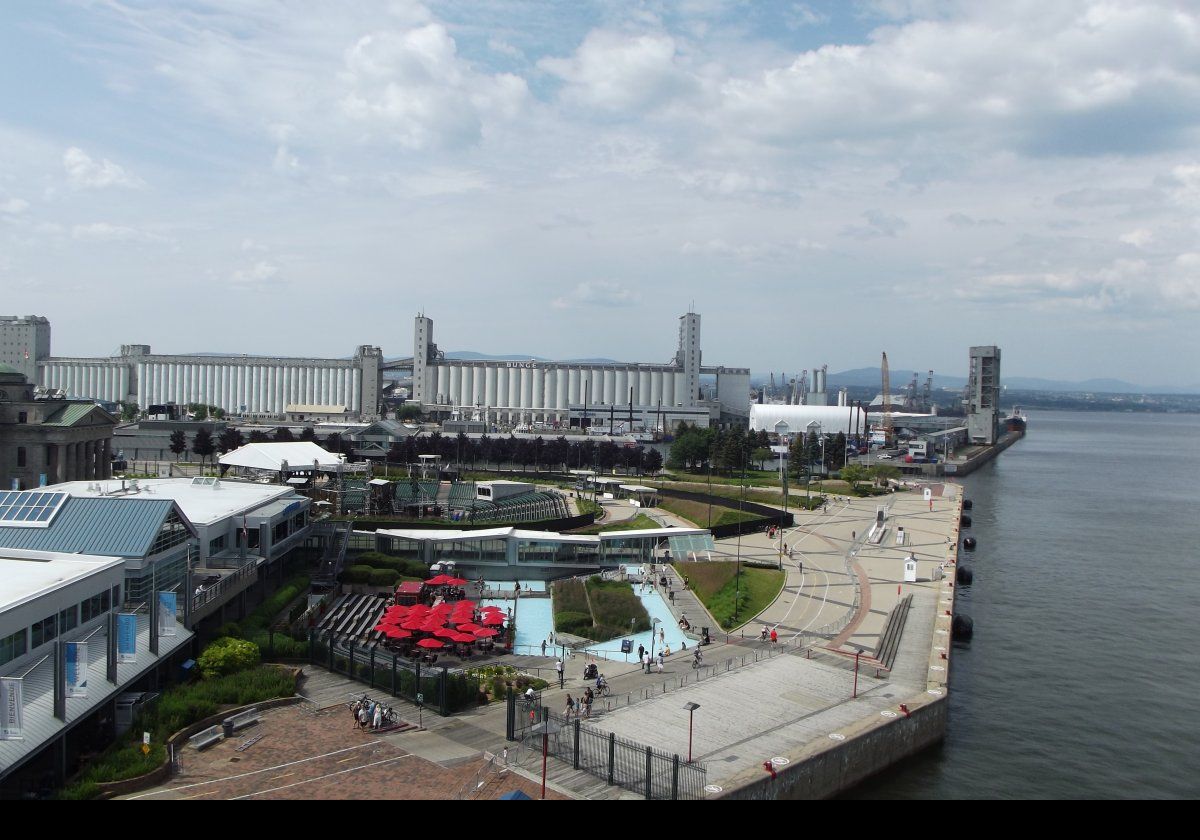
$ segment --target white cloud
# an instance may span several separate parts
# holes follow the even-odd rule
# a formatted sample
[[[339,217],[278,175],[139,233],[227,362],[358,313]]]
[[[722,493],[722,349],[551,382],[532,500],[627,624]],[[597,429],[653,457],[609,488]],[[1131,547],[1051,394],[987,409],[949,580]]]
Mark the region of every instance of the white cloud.
[[[853,225],[844,227],[839,235],[861,239],[870,239],[882,237],[894,238],[909,227],[908,223],[902,218],[878,209],[872,209],[863,213],[862,217],[866,220],[867,225]]]
[[[265,259],[256,261],[250,266],[233,271],[229,278],[229,287],[235,291],[250,292],[264,292],[278,289],[288,284],[279,276],[280,270],[279,266]]]
[[[1119,236],[1121,242],[1132,245],[1139,248],[1143,248],[1150,244],[1154,239],[1152,231],[1144,228],[1140,228]]]
[[[71,235],[73,239],[83,242],[132,242],[155,243],[169,242],[170,238],[152,232],[130,226],[116,225],[104,222],[76,225],[71,228]]]
[[[14,215],[20,215],[29,207],[29,203],[23,199],[12,197],[6,200],[0,201],[0,214]]]
[[[545,58],[538,63],[539,68],[567,82],[565,97],[585,106],[612,112],[638,111],[662,106],[677,98],[690,96],[699,90],[699,81],[682,66],[675,39],[668,35],[650,33],[633,35],[601,30],[591,31],[570,58]]]
[[[607,308],[636,306],[643,298],[639,292],[614,281],[586,281],[578,284],[570,294],[552,300],[552,307],[560,310],[581,307],[602,307]]]
[[[107,159],[96,160],[78,147],[70,147],[63,154],[62,162],[70,184],[77,188],[86,188],[103,189],[109,187],[140,188],[145,186],[144,182],[121,166]]]

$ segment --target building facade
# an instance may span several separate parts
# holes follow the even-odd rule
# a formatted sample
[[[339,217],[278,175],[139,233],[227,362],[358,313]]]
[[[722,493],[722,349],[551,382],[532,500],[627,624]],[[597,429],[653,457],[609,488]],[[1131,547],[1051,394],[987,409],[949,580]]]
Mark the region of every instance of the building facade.
[[[111,476],[112,440],[116,419],[93,403],[53,399],[34,399],[34,388],[21,373],[5,365],[0,365],[0,489],[28,489],[63,481],[104,479]]]
[[[527,360],[449,360],[433,340],[433,320],[421,314],[416,318],[414,330],[413,399],[436,412],[459,412],[459,416],[504,424],[541,423],[587,425],[598,415],[613,413],[618,420],[631,414],[644,422],[647,416],[686,414],[690,422],[723,419],[727,414],[744,421],[749,412],[749,369],[701,366],[700,314],[688,313],[680,316],[675,358],[668,364],[547,362]],[[706,400],[701,396],[701,375],[716,375],[716,400]]]
[[[997,442],[999,424],[1000,374],[1001,352],[999,346],[971,346],[969,376],[965,404],[969,442],[976,444],[993,445]]]

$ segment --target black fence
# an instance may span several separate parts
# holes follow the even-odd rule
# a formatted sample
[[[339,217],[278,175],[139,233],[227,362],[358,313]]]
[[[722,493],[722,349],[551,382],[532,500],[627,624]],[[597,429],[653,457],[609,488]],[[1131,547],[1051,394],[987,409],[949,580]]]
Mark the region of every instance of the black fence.
[[[405,529],[412,530],[433,529],[478,530],[509,526],[518,527],[523,530],[546,531],[567,531],[592,525],[595,521],[595,514],[590,513],[572,517],[524,522],[504,522],[494,521],[473,523],[464,521],[456,522],[443,519],[431,519],[415,520],[395,518],[353,518],[353,529],[360,531],[376,531],[382,529]]]
[[[669,754],[585,725],[578,718],[568,719],[540,705],[512,697],[509,701],[509,738],[522,744],[533,753],[540,753],[544,745],[548,754],[608,783],[639,794],[648,799],[669,800],[704,800],[707,770],[704,762],[688,762],[676,754]]]
[[[323,633],[313,630],[309,636],[309,662],[414,703],[419,703],[443,717],[478,704],[479,684],[460,669],[408,660],[388,650],[341,639],[327,631]]]
[[[722,538],[763,531],[772,526],[794,527],[794,515],[768,506],[746,501],[740,501],[726,497],[702,493],[663,488],[658,490],[659,495],[733,509],[739,509],[746,513],[756,515],[755,519],[709,528],[714,538]]]

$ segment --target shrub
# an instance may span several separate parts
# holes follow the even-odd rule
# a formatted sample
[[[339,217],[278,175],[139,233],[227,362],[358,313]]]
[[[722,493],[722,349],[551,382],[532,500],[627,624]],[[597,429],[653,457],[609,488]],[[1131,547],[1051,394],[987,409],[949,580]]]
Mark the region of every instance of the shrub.
[[[371,576],[375,571],[374,567],[362,565],[352,565],[343,571],[340,577],[341,582],[347,584],[364,584],[369,583]]]
[[[214,641],[201,653],[198,662],[202,675],[207,679],[239,672],[258,665],[260,660],[260,651],[258,646],[252,642],[226,637]]]
[[[373,569],[369,576],[369,583],[373,586],[393,586],[402,575],[397,571],[392,569]]]
[[[590,614],[575,612],[563,612],[553,614],[556,632],[590,637],[593,622]]]

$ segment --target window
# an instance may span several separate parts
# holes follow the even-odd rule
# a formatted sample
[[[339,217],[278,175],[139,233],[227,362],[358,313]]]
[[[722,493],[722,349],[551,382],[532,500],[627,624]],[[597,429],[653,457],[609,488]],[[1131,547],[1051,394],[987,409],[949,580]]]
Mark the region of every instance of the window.
[[[78,605],[73,605],[59,613],[59,628],[61,633],[65,633],[75,628],[78,624]]]
[[[109,590],[105,590],[104,592],[86,600],[81,603],[81,620],[85,623],[109,611],[112,603],[111,598],[112,594]]]
[[[173,510],[165,521],[149,552],[152,556],[181,544],[187,540],[189,536],[187,529]]]
[[[25,411],[20,411],[18,414],[18,424],[24,424],[28,422],[28,413]]]
[[[32,647],[35,649],[43,644],[56,638],[57,634],[57,615],[52,615],[40,621],[35,623],[32,628]]]
[[[24,655],[27,651],[27,641],[26,632],[23,627],[22,629],[11,635],[0,640],[0,667]]]
[[[26,467],[26,451],[25,447],[17,447],[17,467]]]
[[[226,536],[223,535],[214,539],[210,540],[208,550],[209,556],[215,555],[224,549],[226,544]]]

